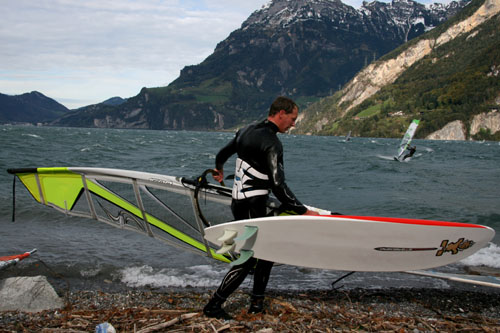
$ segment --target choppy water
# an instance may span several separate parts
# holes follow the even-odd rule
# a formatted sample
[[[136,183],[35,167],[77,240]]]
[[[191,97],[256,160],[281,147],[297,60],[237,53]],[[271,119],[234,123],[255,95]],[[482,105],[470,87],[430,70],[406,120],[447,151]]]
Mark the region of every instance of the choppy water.
[[[66,216],[36,203],[18,181],[16,200],[16,223],[11,222],[13,176],[6,172],[7,168],[65,166],[110,167],[181,176],[195,176],[214,164],[215,154],[234,134],[231,133],[32,127],[0,126],[0,255],[8,255],[38,248],[38,254],[3,273],[0,277],[16,274],[58,274],[72,281],[73,286],[125,284],[132,287],[174,288],[187,286],[216,288],[228,266],[172,247],[142,235],[114,228],[99,222]],[[302,202],[346,214],[403,217],[475,223],[493,227],[498,232],[490,246],[463,261],[440,269],[451,272],[463,272],[466,266],[485,266],[500,269],[500,146],[498,142],[467,142],[414,140],[418,151],[409,163],[398,163],[391,160],[400,140],[392,139],[355,138],[346,143],[340,137],[326,137],[282,135],[288,184]],[[277,266],[273,270],[269,288],[295,290],[328,288],[344,272]],[[341,282],[346,288],[415,287],[457,288],[455,283],[398,273],[356,273]],[[249,287],[252,281],[248,278],[243,286]],[[53,270],[49,271],[37,258]],[[232,168],[230,159],[226,168]]]

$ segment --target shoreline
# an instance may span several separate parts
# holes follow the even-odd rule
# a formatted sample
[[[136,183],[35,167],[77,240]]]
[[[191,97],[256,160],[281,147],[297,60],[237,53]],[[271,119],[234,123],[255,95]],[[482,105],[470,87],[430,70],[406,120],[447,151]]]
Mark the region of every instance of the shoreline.
[[[498,292],[491,292],[486,288],[476,288],[478,290],[407,288],[372,289],[287,291],[283,290],[269,290],[266,294],[266,314],[248,314],[249,290],[238,290],[224,304],[225,309],[234,319],[226,321],[206,317],[200,312],[213,293],[213,289],[188,288],[163,291],[128,288],[116,291],[62,289],[60,285],[55,291],[65,299],[66,306],[62,309],[31,313],[15,311],[0,312],[0,332],[26,331],[31,332],[93,332],[98,324],[108,321],[119,332],[162,332],[168,330],[179,332],[213,332],[217,331],[234,332],[292,332],[313,331],[330,332],[350,330],[365,331],[475,331],[500,332],[500,298]]]

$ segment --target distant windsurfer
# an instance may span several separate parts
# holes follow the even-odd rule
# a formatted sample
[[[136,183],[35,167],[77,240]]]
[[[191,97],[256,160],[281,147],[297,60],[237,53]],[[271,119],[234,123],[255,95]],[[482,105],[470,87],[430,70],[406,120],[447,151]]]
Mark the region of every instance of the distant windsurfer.
[[[267,119],[256,124],[250,125],[238,131],[235,136],[216,156],[216,173],[213,178],[220,182],[224,179],[223,166],[232,154],[237,154],[236,166],[232,197],[231,210],[236,220],[263,217],[267,215],[267,206],[268,196],[271,191],[281,203],[281,209],[291,214],[318,215],[318,213],[308,210],[294,195],[286,184],[283,163],[283,147],[277,136],[278,132],[283,133],[295,125],[298,114],[298,107],[291,99],[284,97],[278,97],[271,105]],[[222,308],[222,304],[241,284],[253,268],[254,274],[254,282],[249,313],[258,313],[263,311],[264,294],[274,262],[252,258],[242,264],[234,266],[229,271],[203,311],[206,316],[225,319],[231,318]]]
[[[403,158],[403,160],[404,160],[413,156],[416,151],[416,146],[410,146],[407,148],[408,152]]]

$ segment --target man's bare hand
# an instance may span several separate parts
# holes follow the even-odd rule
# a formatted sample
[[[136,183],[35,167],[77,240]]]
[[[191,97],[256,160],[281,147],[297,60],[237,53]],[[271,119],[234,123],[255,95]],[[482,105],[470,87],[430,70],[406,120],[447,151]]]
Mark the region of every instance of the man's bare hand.
[[[217,172],[213,174],[214,181],[215,180],[220,183],[222,183],[224,179],[224,175],[223,170],[214,169],[214,171]]]
[[[318,212],[310,210],[307,210],[303,215],[317,216],[320,215]]]

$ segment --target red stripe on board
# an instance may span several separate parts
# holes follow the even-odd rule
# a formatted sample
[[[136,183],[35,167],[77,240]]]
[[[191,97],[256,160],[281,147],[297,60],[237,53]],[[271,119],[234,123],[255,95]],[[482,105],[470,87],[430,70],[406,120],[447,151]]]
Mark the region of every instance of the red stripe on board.
[[[472,224],[468,223],[450,222],[444,221],[424,220],[418,219],[398,218],[384,217],[356,216],[340,215],[329,215],[329,217],[338,218],[354,219],[372,221],[380,222],[399,223],[405,224],[424,225],[438,226],[453,227],[476,228],[486,228],[485,226]]]

